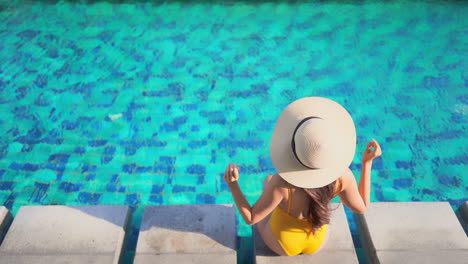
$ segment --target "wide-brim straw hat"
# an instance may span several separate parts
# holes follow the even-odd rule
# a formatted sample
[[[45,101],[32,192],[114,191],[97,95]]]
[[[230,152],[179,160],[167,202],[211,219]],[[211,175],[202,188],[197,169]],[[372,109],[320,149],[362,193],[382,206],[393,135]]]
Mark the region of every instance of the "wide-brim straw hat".
[[[318,188],[330,184],[342,175],[350,165],[354,157],[356,146],[356,130],[351,115],[341,105],[334,101],[323,97],[306,97],[298,100],[290,104],[281,114],[274,129],[270,144],[270,152],[273,164],[279,175],[292,185],[303,188]]]

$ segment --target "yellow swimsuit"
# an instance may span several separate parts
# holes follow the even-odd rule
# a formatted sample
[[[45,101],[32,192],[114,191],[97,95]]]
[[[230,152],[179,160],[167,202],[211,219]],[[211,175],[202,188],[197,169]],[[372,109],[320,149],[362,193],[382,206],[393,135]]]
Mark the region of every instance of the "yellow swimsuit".
[[[310,224],[307,219],[299,219],[289,215],[292,198],[292,191],[288,183],[288,195],[289,199],[288,204],[288,212],[286,212],[278,206],[273,212],[270,218],[270,224],[272,232],[287,255],[291,256],[301,254],[299,253],[311,254],[318,250],[321,246],[325,238],[326,233],[328,229],[328,225],[324,225],[321,227],[313,234],[311,232]]]

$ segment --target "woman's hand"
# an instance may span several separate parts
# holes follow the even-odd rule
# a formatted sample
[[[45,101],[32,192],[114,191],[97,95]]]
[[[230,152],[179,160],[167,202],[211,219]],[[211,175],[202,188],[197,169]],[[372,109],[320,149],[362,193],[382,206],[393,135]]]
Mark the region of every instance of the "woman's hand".
[[[381,156],[382,152],[380,147],[378,143],[374,138],[372,141],[368,142],[366,149],[363,154],[362,163],[363,161],[363,163],[372,161],[375,158]]]
[[[239,180],[239,175],[240,167],[233,163],[229,163],[225,171],[224,178],[227,184],[231,184]]]

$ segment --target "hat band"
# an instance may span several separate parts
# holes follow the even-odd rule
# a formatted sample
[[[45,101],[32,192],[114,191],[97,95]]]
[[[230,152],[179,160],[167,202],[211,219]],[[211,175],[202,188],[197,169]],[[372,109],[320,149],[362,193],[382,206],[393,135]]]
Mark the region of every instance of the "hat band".
[[[300,121],[296,127],[292,136],[291,145],[293,153],[297,161],[303,166],[313,170],[319,169],[320,168],[316,168],[310,167],[306,165],[301,161],[296,152],[295,141],[295,136],[297,131],[302,124],[307,121],[311,119],[316,119],[314,118],[322,119],[322,118],[314,116],[304,118],[301,122]]]

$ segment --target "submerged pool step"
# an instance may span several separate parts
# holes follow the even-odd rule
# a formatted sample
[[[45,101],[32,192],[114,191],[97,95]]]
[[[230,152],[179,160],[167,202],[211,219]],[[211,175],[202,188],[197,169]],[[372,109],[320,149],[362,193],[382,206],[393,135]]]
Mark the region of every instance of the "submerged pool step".
[[[269,263],[273,264],[278,263],[288,263],[292,264],[307,263],[351,263],[358,263],[358,259],[356,254],[343,205],[340,203],[331,203],[330,209],[338,208],[331,212],[331,218],[329,226],[329,239],[324,243],[322,248],[316,253],[310,255],[284,256],[279,256],[270,250],[263,241],[257,229],[256,224],[253,228],[256,264]]]
[[[129,206],[109,206],[105,205],[89,206],[64,206],[53,205],[49,206],[24,206],[20,208],[8,231],[3,242],[0,247],[0,264],[7,264],[35,263],[42,264],[68,263],[72,264],[85,263],[104,263],[115,264],[119,263],[125,236],[125,230],[129,214]]]
[[[174,205],[146,206],[140,229],[134,262],[135,264],[158,263],[221,263],[225,264],[232,263],[236,263],[237,259],[236,252],[236,229],[235,210],[233,205],[226,205],[206,204],[204,205]]]
[[[468,257],[468,239],[452,209],[448,202],[373,202],[365,214],[355,214],[359,234],[363,242],[363,246],[370,263],[417,263],[467,263]]]

